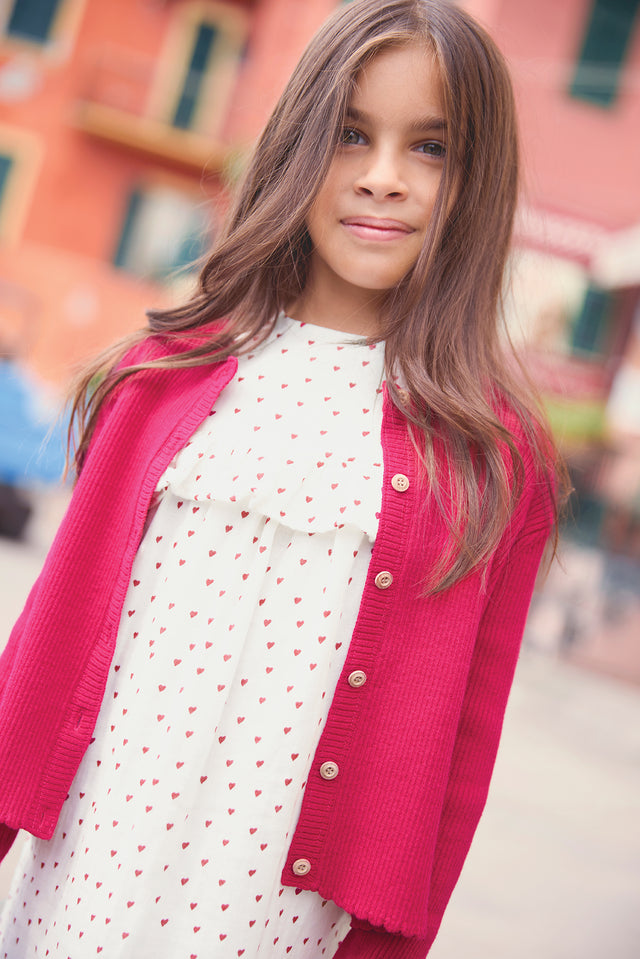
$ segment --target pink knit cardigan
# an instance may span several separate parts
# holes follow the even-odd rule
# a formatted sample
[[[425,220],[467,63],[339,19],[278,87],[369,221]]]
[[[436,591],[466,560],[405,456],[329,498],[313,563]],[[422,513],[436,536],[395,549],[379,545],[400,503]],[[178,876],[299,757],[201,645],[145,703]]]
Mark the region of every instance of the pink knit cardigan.
[[[385,395],[382,433],[384,472],[381,520],[354,633],[312,766],[299,819],[283,871],[283,884],[319,891],[354,916],[351,931],[338,949],[338,959],[422,959],[427,955],[466,856],[486,798],[531,592],[552,519],[548,478],[538,474],[524,443],[525,479],[523,495],[489,567],[486,584],[474,573],[441,594],[423,597],[421,583],[447,541],[446,524],[421,479],[404,418]],[[19,827],[50,839],[76,771],[92,735],[113,654],[122,606],[153,490],[168,464],[209,411],[235,373],[237,362],[232,358],[218,365],[137,373],[119,389],[103,414],[70,505],[48,557],[0,661],[0,854],[5,855]],[[318,767],[327,760],[338,764],[338,777],[323,780]],[[357,669],[367,675],[363,686],[351,686],[347,677]],[[406,490],[391,482],[398,473],[410,480]]]

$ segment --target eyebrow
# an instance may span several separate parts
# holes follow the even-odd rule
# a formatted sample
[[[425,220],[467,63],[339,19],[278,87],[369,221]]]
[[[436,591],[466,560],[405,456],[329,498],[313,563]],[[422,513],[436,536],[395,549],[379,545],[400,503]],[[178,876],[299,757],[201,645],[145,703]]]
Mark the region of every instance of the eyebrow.
[[[420,117],[410,123],[410,130],[413,132],[433,131],[446,133],[447,129],[447,123],[445,119],[438,115]],[[345,119],[363,123],[370,122],[371,117],[351,106],[346,109]]]

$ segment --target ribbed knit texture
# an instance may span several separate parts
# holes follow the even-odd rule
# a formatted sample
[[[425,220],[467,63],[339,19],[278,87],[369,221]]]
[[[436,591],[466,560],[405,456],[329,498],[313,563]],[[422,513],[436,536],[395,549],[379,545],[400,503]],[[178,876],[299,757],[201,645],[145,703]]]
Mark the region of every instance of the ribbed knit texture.
[[[467,853],[486,797],[534,580],[551,521],[548,485],[536,472],[525,448],[525,491],[491,564],[486,590],[479,574],[472,574],[441,595],[423,597],[424,574],[441,553],[448,537],[445,523],[421,482],[404,419],[385,396],[382,438],[385,460],[382,515],[356,627],[315,758],[283,874],[284,884],[318,891],[360,920],[339,948],[338,959],[420,959],[427,955]],[[0,663],[0,851],[9,847],[16,827],[50,838],[74,774],[92,733],[103,692],[127,584],[153,490],[161,473],[209,410],[235,371],[235,359],[218,366],[142,373],[123,386],[105,414],[57,538]],[[326,760],[338,764],[339,776],[328,781],[318,771]],[[346,679],[355,669],[366,672],[366,684],[353,688]],[[308,859],[312,866],[305,877],[292,872],[295,859]],[[410,479],[407,491],[396,491],[390,480],[399,472]],[[380,571],[392,573],[392,585],[382,590],[374,581]]]

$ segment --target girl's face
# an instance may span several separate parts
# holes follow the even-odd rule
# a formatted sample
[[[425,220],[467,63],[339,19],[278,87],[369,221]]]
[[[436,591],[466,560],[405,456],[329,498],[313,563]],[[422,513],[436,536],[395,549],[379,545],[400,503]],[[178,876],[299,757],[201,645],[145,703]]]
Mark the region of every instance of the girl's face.
[[[415,263],[422,248],[441,179],[446,142],[442,88],[438,67],[423,46],[413,44],[382,50],[360,73],[335,157],[309,215],[307,226],[313,245],[308,288],[302,295],[305,317],[321,325],[334,323],[321,318],[328,308],[336,320],[357,313],[361,321],[369,315],[369,327],[374,326],[379,296],[399,283]]]

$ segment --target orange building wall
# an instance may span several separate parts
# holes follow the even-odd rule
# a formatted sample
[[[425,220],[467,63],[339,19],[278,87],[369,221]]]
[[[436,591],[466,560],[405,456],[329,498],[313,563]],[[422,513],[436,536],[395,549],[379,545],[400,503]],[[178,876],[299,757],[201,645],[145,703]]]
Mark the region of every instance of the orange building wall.
[[[242,75],[232,110],[229,115],[227,128],[230,138],[246,142],[258,135],[294,68],[304,47],[322,23],[338,5],[337,0],[313,0],[309,2],[297,0],[270,0],[270,2],[256,3],[250,39],[251,56]]]
[[[0,239],[0,334],[6,346],[44,378],[59,383],[66,381],[74,364],[144,323],[144,309],[169,303],[172,295],[163,287],[139,279],[111,265],[123,223],[131,188],[138,182],[167,183],[193,196],[195,203],[222,203],[222,184],[214,163],[205,173],[193,163],[182,164],[93,137],[78,126],[82,100],[93,95],[96,72],[103,60],[135,69],[139,63],[146,72],[142,100],[151,103],[158,84],[180,66],[166,63],[166,45],[176,42],[179,19],[190,0],[171,0],[161,3],[144,0],[68,0],[56,50],[0,38],[0,70],[17,60],[28,65],[36,78],[34,94],[14,101],[0,100],[0,152],[16,133],[30,137],[32,184],[21,184],[24,213],[20,223],[11,222]],[[308,39],[335,5],[335,0],[237,0],[225,4],[246,12],[248,56],[238,70],[232,98],[211,149],[246,150],[260,129]],[[202,11],[216,6],[215,0],[198,0]]]
[[[41,87],[36,95],[12,104],[1,103],[2,121],[32,131],[40,137],[46,151],[21,238],[21,242],[51,245],[89,256],[110,259],[113,253],[112,245],[121,216],[119,199],[124,186],[145,166],[134,157],[115,155],[73,127],[76,104],[85,89],[94,61],[108,45],[124,46],[152,56],[157,53],[169,13],[169,5],[153,5],[139,1],[113,0],[108,4],[84,0],[82,13],[71,51],[67,58],[54,58],[26,44],[3,43],[3,61],[11,53],[29,57],[41,74]]]

